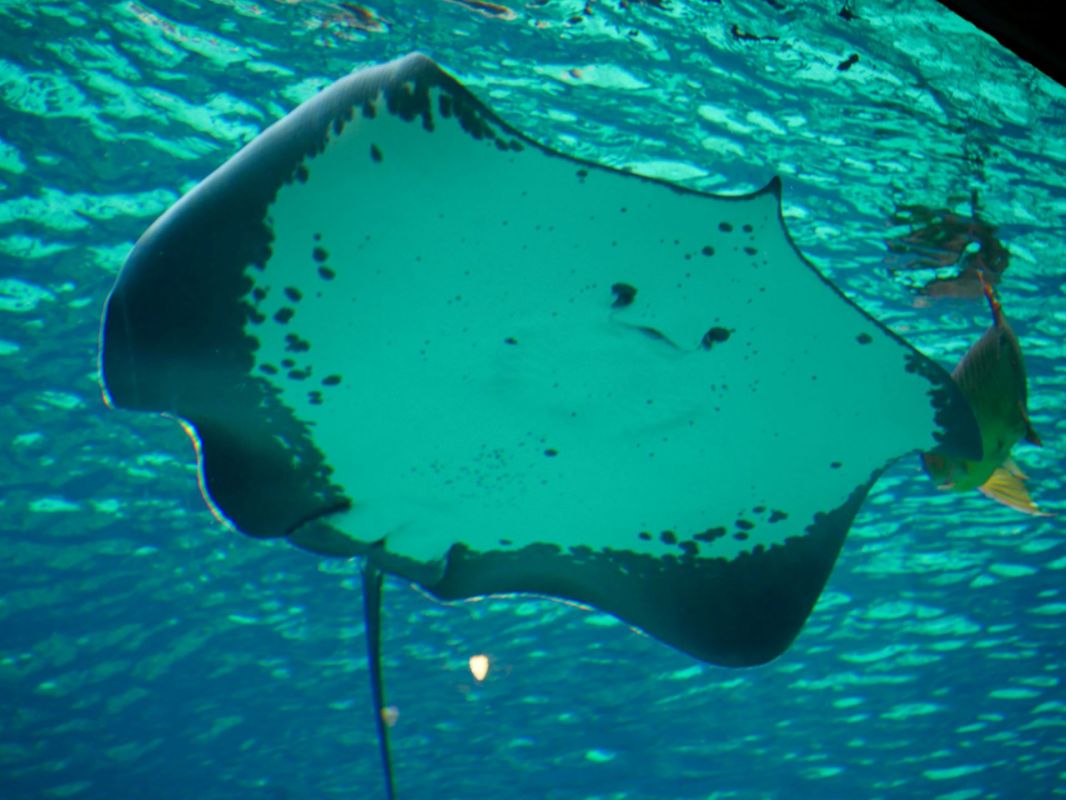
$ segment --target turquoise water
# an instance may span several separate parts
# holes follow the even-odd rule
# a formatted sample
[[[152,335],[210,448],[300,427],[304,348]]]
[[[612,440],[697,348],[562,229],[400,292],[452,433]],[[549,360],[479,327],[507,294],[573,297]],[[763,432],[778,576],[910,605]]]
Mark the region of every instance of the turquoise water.
[[[510,123],[563,152],[717,192],[750,191],[782,175],[786,218],[798,246],[858,303],[946,366],[954,363],[989,323],[983,303],[919,291],[1000,242],[1010,253],[997,287],[1028,357],[1033,422],[1045,444],[1015,450],[1038,502],[1065,513],[1062,349],[1066,336],[1063,216],[1066,209],[1066,93],[933,3],[854,3],[855,20],[819,3],[518,3],[509,12],[472,2],[377,4],[364,13],[323,3],[221,1],[209,3],[0,3],[0,353],[3,447],[0,460],[0,798],[292,798],[381,796],[355,566],[234,535],[211,517],[198,495],[191,445],[172,420],[106,411],[96,384],[96,336],[101,305],[127,251],[154,217],[270,122],[353,68],[419,49],[436,58]],[[387,582],[384,647],[390,702],[400,711],[392,742],[401,798],[945,798],[1041,798],[1066,793],[1066,698],[1062,689],[1066,554],[1059,520],[1024,517],[980,497],[940,494],[908,458],[878,483],[860,515],[820,604],[792,650],[767,667],[739,672],[703,666],[595,612],[526,597],[442,606],[397,581]],[[941,244],[887,248],[910,234],[900,208],[933,209]],[[971,220],[975,199],[983,224],[966,251],[944,245],[950,211]],[[493,658],[488,680],[474,683],[466,659],[483,651]]]

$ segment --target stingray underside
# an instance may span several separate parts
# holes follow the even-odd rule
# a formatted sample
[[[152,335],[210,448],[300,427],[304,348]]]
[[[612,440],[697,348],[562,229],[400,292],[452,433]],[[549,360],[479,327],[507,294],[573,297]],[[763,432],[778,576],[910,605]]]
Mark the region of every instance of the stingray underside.
[[[601,608],[700,659],[730,665],[762,663],[787,648],[817,600],[856,512],[882,469],[906,453],[921,450],[976,456],[981,450],[972,413],[945,372],[851,303],[798,254],[782,225],[778,181],[751,196],[720,198],[576,160],[538,145],[503,122],[432,61],[416,55],[344,78],[275,124],[165,213],[137,243],[109,299],[102,334],[102,371],[108,397],[119,407],[166,412],[185,421],[198,438],[202,484],[212,504],[241,531],[256,537],[283,537],[320,554],[370,557],[379,567],[449,599],[492,593],[531,592],[571,599]]]

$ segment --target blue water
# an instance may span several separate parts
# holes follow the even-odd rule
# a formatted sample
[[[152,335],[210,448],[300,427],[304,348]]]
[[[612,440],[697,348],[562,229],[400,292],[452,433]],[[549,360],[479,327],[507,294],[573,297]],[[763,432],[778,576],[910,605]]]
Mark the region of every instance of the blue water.
[[[376,3],[364,12],[320,2],[0,2],[0,705],[0,798],[370,798],[383,797],[369,703],[356,566],[241,537],[213,519],[198,496],[192,448],[174,421],[105,410],[96,381],[96,335],[102,302],[131,244],[156,215],[273,120],[353,68],[421,49],[447,67],[511,124],[562,152],[717,192],[748,192],[782,175],[787,223],[799,247],[858,303],[946,366],[952,365],[989,322],[980,300],[933,298],[919,288],[958,267],[915,272],[888,258],[886,244],[909,234],[894,212],[912,204],[981,217],[1011,254],[997,286],[1030,365],[1031,415],[1045,447],[1019,446],[1014,453],[1038,501],[1060,518],[1028,518],[980,497],[939,493],[910,458],[899,463],[871,493],[813,617],[792,649],[768,667],[739,671],[706,667],[595,612],[534,598],[498,598],[444,607],[398,581],[387,581],[384,649],[389,701],[400,711],[392,742],[400,797],[698,800],[777,798],[1041,798],[1066,795],[1066,571],[1063,392],[1066,381],[1066,92],[932,2],[855,2],[850,22],[824,2],[526,2],[505,11],[473,2]],[[466,665],[475,652],[492,656],[490,677],[477,685]]]

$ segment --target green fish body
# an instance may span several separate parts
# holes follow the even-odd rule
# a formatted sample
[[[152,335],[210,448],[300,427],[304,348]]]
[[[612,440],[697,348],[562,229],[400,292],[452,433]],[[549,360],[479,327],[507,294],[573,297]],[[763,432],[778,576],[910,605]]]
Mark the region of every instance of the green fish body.
[[[1029,420],[1027,408],[1027,377],[1020,345],[990,287],[981,281],[993,315],[993,323],[982,336],[967,352],[951,374],[971,406],[981,432],[983,455],[979,461],[926,453],[921,456],[927,473],[941,488],[963,491],[977,489],[996,500],[1026,513],[1044,514],[1030,498],[1024,484],[1025,477],[1009,457],[1013,446],[1022,439],[1039,446],[1040,440]]]

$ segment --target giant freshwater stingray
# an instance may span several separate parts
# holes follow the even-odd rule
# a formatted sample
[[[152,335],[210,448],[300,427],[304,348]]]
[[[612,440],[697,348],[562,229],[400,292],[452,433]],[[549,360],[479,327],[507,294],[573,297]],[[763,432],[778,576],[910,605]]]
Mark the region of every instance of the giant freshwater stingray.
[[[772,660],[792,643],[820,594],[858,509],[882,470],[909,452],[979,460],[983,449],[973,412],[948,373],[854,305],[797,252],[780,217],[780,181],[744,197],[718,197],[572,158],[542,146],[508,125],[427,57],[414,55],[343,78],[268,129],[164,213],[136,243],[108,300],[102,331],[102,377],[111,405],[179,417],[196,440],[202,488],[216,511],[246,535],[286,539],[319,555],[362,558],[368,653],[388,796],[393,797],[379,654],[382,573],[412,581],[444,601],[496,593],[535,593],[594,606],[703,661],[733,667]]]

